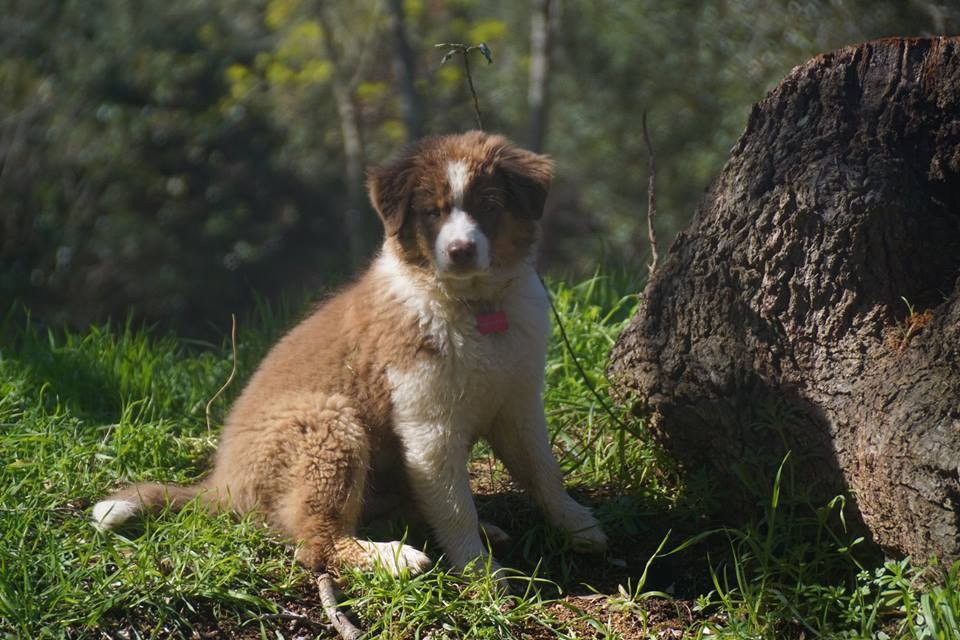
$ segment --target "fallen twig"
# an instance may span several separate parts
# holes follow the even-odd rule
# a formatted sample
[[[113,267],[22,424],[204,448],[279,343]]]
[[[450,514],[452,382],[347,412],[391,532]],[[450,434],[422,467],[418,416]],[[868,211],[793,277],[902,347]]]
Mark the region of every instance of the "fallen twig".
[[[285,609],[275,613],[262,614],[261,618],[267,620],[289,621],[298,623],[316,630],[324,630],[329,629],[329,625],[317,622],[306,616]]]
[[[343,613],[339,611],[334,589],[333,579],[327,571],[317,576],[317,581],[320,598],[325,612],[332,626],[344,640],[358,640],[362,635],[362,631],[354,625]]]

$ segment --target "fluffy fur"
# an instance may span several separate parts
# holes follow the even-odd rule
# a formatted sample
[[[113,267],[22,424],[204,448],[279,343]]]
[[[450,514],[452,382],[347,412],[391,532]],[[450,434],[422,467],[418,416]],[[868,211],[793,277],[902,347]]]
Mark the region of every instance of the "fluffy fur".
[[[552,169],[547,158],[513,147],[502,137],[472,133],[426,139],[393,164],[373,172],[368,183],[372,201],[384,224],[386,235],[382,249],[367,272],[286,335],[265,358],[228,415],[212,473],[196,487],[136,485],[104,499],[92,509],[96,524],[109,529],[144,511],[179,507],[196,496],[211,507],[260,512],[277,531],[300,543],[297,559],[310,568],[384,565],[392,571],[425,569],[431,563],[423,553],[398,542],[377,543],[355,538],[360,517],[380,504],[396,504],[410,495],[450,563],[458,569],[486,553],[467,475],[468,454],[476,439],[485,438],[516,479],[542,507],[550,521],[568,532],[579,549],[602,550],[607,540],[590,511],[567,496],[559,467],[549,446],[541,395],[548,332],[547,298],[531,263]],[[510,328],[500,333],[482,334],[477,330],[477,313],[505,312]],[[498,538],[506,534],[489,524],[485,529]]]

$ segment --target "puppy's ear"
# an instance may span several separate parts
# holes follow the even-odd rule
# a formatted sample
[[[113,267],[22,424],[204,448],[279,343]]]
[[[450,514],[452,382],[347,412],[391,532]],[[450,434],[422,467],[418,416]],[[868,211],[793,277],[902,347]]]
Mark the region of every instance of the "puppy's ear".
[[[373,169],[368,173],[367,186],[371,202],[381,219],[387,236],[397,236],[405,220],[411,204],[414,174],[414,165],[412,157],[408,156],[384,167]]]
[[[517,217],[529,219],[538,219],[542,217],[544,206],[553,174],[553,163],[550,158],[522,149],[512,147],[504,150],[499,159],[498,170],[506,181],[508,194],[507,209]]]

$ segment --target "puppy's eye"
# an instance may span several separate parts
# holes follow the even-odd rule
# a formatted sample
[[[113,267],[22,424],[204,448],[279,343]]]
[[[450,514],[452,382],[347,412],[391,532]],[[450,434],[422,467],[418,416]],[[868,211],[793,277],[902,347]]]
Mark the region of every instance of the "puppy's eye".
[[[428,212],[428,216],[433,219],[439,218],[441,215],[441,210],[439,209],[433,208],[435,209],[430,209]]]

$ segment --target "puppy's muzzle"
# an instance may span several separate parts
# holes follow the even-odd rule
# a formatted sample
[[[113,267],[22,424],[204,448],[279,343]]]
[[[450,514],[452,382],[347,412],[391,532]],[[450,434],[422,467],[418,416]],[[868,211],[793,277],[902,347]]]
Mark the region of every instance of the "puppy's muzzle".
[[[451,265],[456,269],[461,270],[472,269],[476,267],[477,250],[476,243],[471,240],[457,240],[452,242],[447,246],[446,251],[449,257]]]

